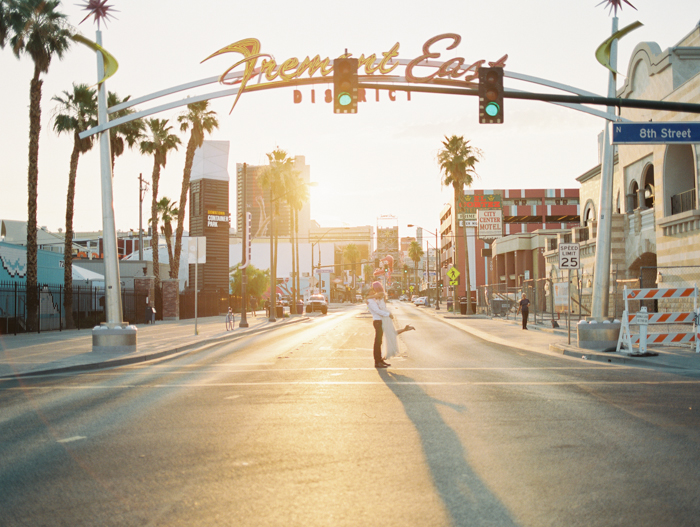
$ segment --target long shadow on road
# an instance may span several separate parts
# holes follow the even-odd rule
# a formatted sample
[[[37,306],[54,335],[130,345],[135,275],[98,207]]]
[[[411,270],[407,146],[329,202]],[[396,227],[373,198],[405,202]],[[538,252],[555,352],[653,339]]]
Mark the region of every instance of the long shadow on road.
[[[458,526],[479,526],[486,525],[503,527],[517,525],[502,502],[489,489],[468,463],[465,457],[465,451],[459,437],[443,420],[436,405],[446,405],[460,412],[466,411],[465,407],[441,401],[427,394],[421,386],[412,378],[386,370],[379,370],[380,376],[404,406],[405,411],[419,434],[427,463],[436,489],[452,520],[452,524]]]

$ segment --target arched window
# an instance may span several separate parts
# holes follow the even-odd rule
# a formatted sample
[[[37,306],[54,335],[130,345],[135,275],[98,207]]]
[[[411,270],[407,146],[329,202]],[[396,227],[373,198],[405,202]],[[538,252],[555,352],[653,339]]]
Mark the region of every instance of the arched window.
[[[654,168],[653,164],[649,164],[646,168],[642,179],[644,187],[644,204],[645,208],[653,208],[655,200],[655,191]]]
[[[588,226],[592,222],[596,220],[595,210],[593,204],[590,200],[586,205],[584,210],[583,221],[583,227]]]
[[[630,187],[629,197],[631,210],[635,210],[639,208],[639,187],[635,179],[631,184]]]
[[[664,187],[664,215],[668,216],[696,209],[696,183],[697,175],[695,154],[692,145],[683,145],[671,144],[666,149],[664,163],[664,174],[662,179]]]

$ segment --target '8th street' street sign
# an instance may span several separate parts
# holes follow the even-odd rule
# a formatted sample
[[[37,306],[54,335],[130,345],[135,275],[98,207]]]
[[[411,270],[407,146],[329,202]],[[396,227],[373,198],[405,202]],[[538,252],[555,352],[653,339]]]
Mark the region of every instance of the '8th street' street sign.
[[[645,122],[641,123],[612,123],[612,144],[691,144],[700,143],[700,122]]]

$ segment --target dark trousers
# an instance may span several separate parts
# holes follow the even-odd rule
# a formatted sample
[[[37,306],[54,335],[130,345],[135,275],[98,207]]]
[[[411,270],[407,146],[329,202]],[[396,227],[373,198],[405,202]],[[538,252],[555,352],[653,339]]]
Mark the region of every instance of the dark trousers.
[[[373,352],[375,364],[382,361],[381,347],[383,335],[382,322],[381,320],[374,320],[373,324],[375,331],[375,335]]]
[[[527,327],[527,323],[528,319],[529,311],[528,309],[522,309],[522,326],[525,330]]]

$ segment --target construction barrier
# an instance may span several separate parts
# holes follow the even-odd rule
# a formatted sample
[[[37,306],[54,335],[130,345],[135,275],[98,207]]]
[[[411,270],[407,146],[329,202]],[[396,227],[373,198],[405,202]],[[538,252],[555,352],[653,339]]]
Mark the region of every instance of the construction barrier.
[[[700,353],[700,334],[698,334],[698,319],[700,315],[697,304],[698,294],[698,287],[688,288],[662,289],[629,289],[625,286],[623,295],[625,306],[616,351],[620,352],[623,346],[632,354],[633,346],[639,346],[639,354],[645,354],[649,343],[662,345],[694,343],[696,353]],[[693,299],[693,312],[647,313],[645,306],[637,314],[630,314],[629,307],[629,300],[654,300],[657,299]],[[648,325],[692,325],[692,331],[686,332],[648,333]],[[637,332],[632,333],[633,325],[638,328]]]

